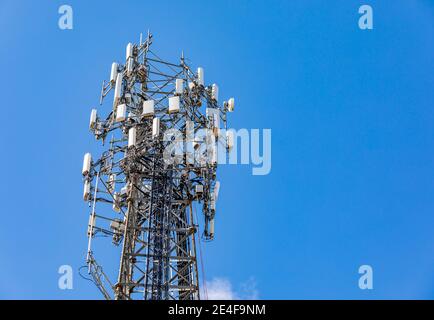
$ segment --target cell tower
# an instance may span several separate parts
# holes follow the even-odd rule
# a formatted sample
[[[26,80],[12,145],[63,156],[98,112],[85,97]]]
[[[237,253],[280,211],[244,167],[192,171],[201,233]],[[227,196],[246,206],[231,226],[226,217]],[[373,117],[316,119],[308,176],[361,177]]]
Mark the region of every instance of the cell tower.
[[[217,157],[221,144],[225,153],[233,147],[234,137],[232,132],[227,130],[227,113],[234,110],[234,98],[218,104],[218,85],[206,86],[204,80],[204,70],[199,68],[193,73],[182,55],[179,63],[172,63],[161,60],[151,49],[152,35],[148,33],[146,40],[136,44],[128,43],[125,64],[112,63],[110,81],[103,81],[100,106],[113,90],[113,104],[105,117],[93,108],[90,119],[90,129],[97,139],[108,146],[98,159],[93,159],[90,153],[85,154],[82,173],[84,180],[84,200],[88,202],[91,209],[88,227],[87,269],[93,280],[106,299],[174,299],[185,300],[200,299],[197,254],[199,227],[196,210],[201,211],[204,217],[202,239],[210,240],[214,239],[214,219],[220,184],[216,179]],[[120,256],[119,270],[106,271],[95,259],[94,251],[108,252],[101,242],[107,243],[109,237]],[[110,279],[110,272],[118,274],[116,280]]]

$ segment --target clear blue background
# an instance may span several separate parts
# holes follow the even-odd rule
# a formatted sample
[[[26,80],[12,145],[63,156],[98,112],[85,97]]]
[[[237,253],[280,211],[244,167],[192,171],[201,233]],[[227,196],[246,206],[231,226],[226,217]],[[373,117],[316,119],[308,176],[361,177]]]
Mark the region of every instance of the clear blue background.
[[[235,290],[251,277],[256,281],[260,299],[316,298],[325,299],[434,298],[434,89],[434,2],[429,0],[367,1],[67,1],[74,8],[74,30],[65,32],[58,28],[58,8],[64,1],[0,1],[0,19],[1,157],[0,298],[85,299],[102,298],[96,288],[78,276],[77,270],[84,262],[87,242],[86,231],[89,210],[82,200],[81,166],[83,154],[98,148],[88,129],[90,109],[98,104],[102,80],[108,78],[112,61],[124,59],[126,43],[138,40],[140,32],[150,29],[154,35],[154,50],[163,57],[177,62],[182,49],[193,65],[205,67],[207,81],[219,83],[222,97],[236,96],[236,112],[231,115],[230,124],[232,128],[272,128],[272,173],[266,176],[251,176],[251,166],[225,166],[220,171],[221,189],[215,241],[203,245],[207,279],[222,277],[231,281]],[[363,31],[358,28],[358,7],[369,3],[374,9],[374,31]],[[374,291],[358,289],[358,266],[369,263],[374,269]],[[74,290],[58,290],[58,267],[64,263],[74,267]]]

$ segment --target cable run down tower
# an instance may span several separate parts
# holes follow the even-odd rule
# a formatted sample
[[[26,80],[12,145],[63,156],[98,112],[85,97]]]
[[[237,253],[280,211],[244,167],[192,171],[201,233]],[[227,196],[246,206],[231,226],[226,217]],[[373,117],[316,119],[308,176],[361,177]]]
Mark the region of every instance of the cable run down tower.
[[[234,136],[227,129],[227,113],[234,110],[234,98],[219,104],[217,85],[205,86],[203,69],[199,68],[193,73],[182,55],[179,63],[172,63],[161,60],[151,49],[152,37],[148,32],[147,38],[138,44],[129,43],[126,49],[126,60],[124,64],[113,63],[109,81],[103,81],[100,103],[102,111],[92,110],[90,120],[90,130],[105,147],[99,158],[93,159],[90,153],[86,154],[83,161],[84,200],[88,202],[91,209],[88,227],[87,267],[93,281],[106,299],[174,299],[185,300],[200,299],[197,247],[199,224],[195,210],[200,211],[204,217],[202,239],[210,240],[214,239],[214,221],[220,184],[216,179],[219,146],[224,145],[223,150],[232,148]],[[94,254],[97,250],[104,253],[106,268],[97,262]],[[104,247],[107,238],[111,238],[115,255],[108,254],[109,250]],[[119,268],[109,267],[114,265],[111,256],[120,255]],[[105,103],[109,97],[113,97],[113,103]]]

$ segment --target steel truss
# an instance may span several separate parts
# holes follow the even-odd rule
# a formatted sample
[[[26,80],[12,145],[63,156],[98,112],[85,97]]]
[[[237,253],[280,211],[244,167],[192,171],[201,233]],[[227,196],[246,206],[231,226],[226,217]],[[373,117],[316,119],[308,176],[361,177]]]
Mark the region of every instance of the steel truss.
[[[218,133],[220,121],[226,129],[227,102],[219,106],[212,87],[201,84],[200,76],[192,71],[182,56],[178,64],[164,61],[151,51],[152,35],[148,34],[146,40],[130,47],[131,52],[124,65],[116,65],[116,73],[122,76],[115,81],[103,81],[101,99],[101,105],[118,84],[121,88],[120,94],[115,92],[113,105],[108,115],[91,119],[91,132],[104,143],[111,134],[108,148],[99,159],[92,160],[89,171],[83,171],[85,186],[84,199],[88,201],[92,209],[89,220],[88,231],[89,240],[87,258],[88,270],[98,288],[106,299],[149,299],[153,300],[168,299],[191,300],[200,298],[196,243],[199,226],[193,211],[199,202],[202,206],[201,210],[204,216],[204,227],[203,238],[210,240],[214,235],[214,216],[219,184],[216,180],[217,164],[215,160],[215,144],[211,145]],[[113,244],[121,248],[119,270],[116,283],[112,282],[94,258],[93,240],[100,237],[111,237]],[[181,107],[176,112],[168,113],[168,98],[179,95]],[[182,144],[173,144],[174,138],[166,139],[165,133],[174,129],[181,133]],[[154,100],[154,115],[143,115],[143,102]],[[125,103],[128,116],[118,121],[118,107]],[[206,133],[202,140],[189,137],[191,132],[195,135],[204,128]],[[175,87],[176,79],[181,79],[185,85],[181,93]],[[154,118],[160,118],[159,133],[155,133]],[[135,128],[134,143],[129,142],[131,128]],[[208,114],[207,109],[217,110],[217,118]],[[178,154],[175,149],[181,145],[186,153]],[[167,163],[168,154],[173,162]]]

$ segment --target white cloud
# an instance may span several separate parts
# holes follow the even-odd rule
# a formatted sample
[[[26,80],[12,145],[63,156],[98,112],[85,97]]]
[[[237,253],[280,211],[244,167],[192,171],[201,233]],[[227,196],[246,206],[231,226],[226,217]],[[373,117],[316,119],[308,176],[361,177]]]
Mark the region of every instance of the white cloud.
[[[241,284],[240,293],[240,297],[241,295],[242,299],[249,300],[255,300],[259,299],[259,292],[256,287],[256,283],[255,279],[252,277],[246,281]]]
[[[256,287],[256,281],[252,278],[245,282],[241,284],[239,290],[234,290],[232,284],[228,279],[224,278],[215,278],[210,281],[206,281],[206,289],[208,300],[237,300],[242,299],[249,300],[258,299],[259,293]],[[202,292],[202,296],[207,297]]]
[[[214,278],[214,279],[208,282],[207,280],[206,284],[206,288],[207,294],[209,300],[235,300],[236,296],[233,290],[232,285],[229,281],[229,280],[222,278]]]

